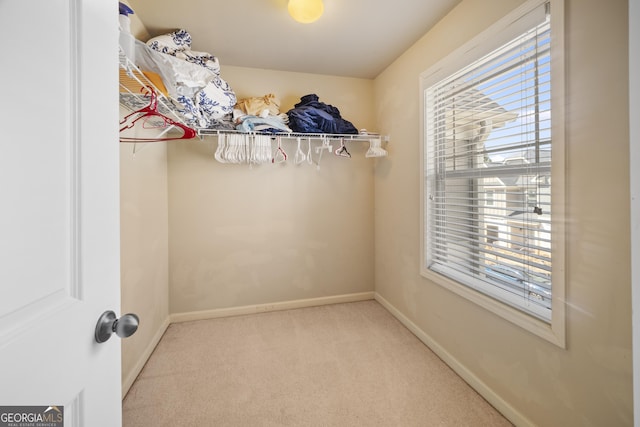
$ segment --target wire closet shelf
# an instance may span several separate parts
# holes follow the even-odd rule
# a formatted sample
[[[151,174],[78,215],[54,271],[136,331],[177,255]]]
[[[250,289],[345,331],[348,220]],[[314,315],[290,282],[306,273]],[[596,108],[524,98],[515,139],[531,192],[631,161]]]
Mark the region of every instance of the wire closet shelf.
[[[149,104],[149,97],[144,94],[150,90],[153,91],[157,100],[157,111],[182,125],[192,127],[200,139],[209,136],[232,135],[247,135],[251,136],[260,135],[268,136],[274,139],[296,139],[300,138],[324,141],[332,140],[345,142],[352,141],[368,142],[377,141],[381,143],[389,143],[389,136],[363,131],[357,134],[306,133],[292,132],[282,132],[268,133],[256,131],[250,132],[238,130],[218,128],[201,128],[192,126],[182,113],[183,109],[180,103],[155,85],[126,55],[120,48],[119,57],[120,74],[119,83],[120,87],[119,100],[120,104],[132,113],[138,111]],[[121,142],[134,142],[122,138]]]
[[[186,121],[181,112],[180,104],[175,100],[166,95],[152,82],[147,77],[120,49],[119,54],[119,65],[120,73],[119,84],[120,88],[119,99],[120,104],[132,112],[137,111],[149,104],[149,99],[143,93],[145,89],[152,89],[157,95],[158,111],[163,114],[174,119],[174,120],[186,125]]]

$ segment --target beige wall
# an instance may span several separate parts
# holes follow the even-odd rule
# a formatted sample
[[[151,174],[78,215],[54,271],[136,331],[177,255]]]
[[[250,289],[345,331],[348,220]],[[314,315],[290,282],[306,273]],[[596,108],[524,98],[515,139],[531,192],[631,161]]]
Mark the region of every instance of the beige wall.
[[[350,160],[324,154],[319,171],[314,166],[292,164],[255,166],[222,164],[212,158],[217,146],[216,137],[207,137],[202,140],[172,143],[168,147],[170,298],[170,313],[184,313],[373,291],[373,160],[363,158],[368,146],[360,142],[346,143],[353,156]],[[305,94],[317,93],[322,101],[338,107],[344,117],[358,127],[373,128],[373,81],[367,80],[233,67],[223,65],[222,74],[240,98],[274,93],[282,100],[281,111],[285,112]],[[292,157],[296,147],[295,141],[284,141],[284,148]]]
[[[142,41],[146,41],[149,37],[149,33],[137,14],[134,11],[134,14],[128,15],[130,19],[130,30],[132,35],[137,39]],[[119,0],[128,5],[131,6],[130,2],[126,0]],[[135,6],[131,9],[135,11]]]
[[[121,314],[135,312],[140,318],[140,325],[136,334],[122,341],[122,380],[124,396],[147,360],[168,324],[169,317],[168,226],[167,162],[166,143],[131,144],[131,143],[120,144],[121,252]],[[132,35],[141,40],[146,40],[148,34],[138,15],[130,15]],[[131,111],[121,107],[120,111],[121,119]],[[144,130],[139,130],[137,136],[145,135]],[[152,130],[150,136],[155,136]]]
[[[375,267],[376,291],[413,322],[468,374],[488,387],[507,408],[539,426],[575,426],[632,425],[632,382],[629,235],[629,147],[627,93],[627,1],[566,0],[567,118],[567,350],[561,349],[497,317],[420,276],[420,247],[419,74],[520,4],[512,0],[464,0],[461,4],[375,80],[376,116],[380,130],[393,136],[389,159],[379,167],[375,179]]]
[[[136,144],[136,155],[133,154],[134,144],[120,144],[121,219],[121,314],[135,312],[141,319],[138,331],[132,336],[122,341],[122,372],[123,386],[126,391],[133,381],[166,327],[169,313],[168,308],[168,232],[166,143]]]

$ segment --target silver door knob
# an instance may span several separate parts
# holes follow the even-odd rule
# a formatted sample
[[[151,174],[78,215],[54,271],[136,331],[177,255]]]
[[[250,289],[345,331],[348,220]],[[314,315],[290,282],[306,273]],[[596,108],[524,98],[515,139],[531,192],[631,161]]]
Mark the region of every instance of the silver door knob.
[[[139,324],[139,319],[137,315],[132,313],[126,314],[119,319],[118,319],[113,311],[105,311],[98,320],[95,331],[95,338],[96,342],[101,343],[106,342],[114,332],[121,338],[127,338],[135,333]]]

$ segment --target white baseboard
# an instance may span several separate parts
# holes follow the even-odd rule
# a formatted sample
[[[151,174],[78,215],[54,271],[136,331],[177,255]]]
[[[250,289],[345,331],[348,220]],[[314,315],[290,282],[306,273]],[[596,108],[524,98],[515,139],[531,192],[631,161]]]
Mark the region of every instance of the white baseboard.
[[[255,305],[225,308],[191,312],[175,313],[170,315],[170,323],[176,323],[190,321],[211,319],[216,318],[260,313],[293,309],[343,303],[362,301],[374,299],[374,292],[357,293],[315,298],[296,300]]]
[[[167,317],[149,343],[140,357],[138,361],[131,371],[123,381],[122,386],[122,399],[124,399],[129,390],[142,370],[144,366],[158,344],[170,324],[170,317]]]
[[[493,406],[511,422],[517,426],[534,426],[535,424],[505,401],[481,380],[421,329],[417,325],[379,294],[375,292],[373,297],[406,327],[441,359],[486,400]]]

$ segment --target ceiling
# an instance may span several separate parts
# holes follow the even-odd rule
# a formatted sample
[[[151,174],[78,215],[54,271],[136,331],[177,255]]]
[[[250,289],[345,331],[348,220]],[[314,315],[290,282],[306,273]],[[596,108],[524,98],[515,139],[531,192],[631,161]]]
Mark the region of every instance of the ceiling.
[[[314,23],[302,24],[293,20],[287,13],[287,0],[231,0],[223,1],[201,0],[129,0],[128,2],[153,37],[180,28],[187,30],[193,38],[192,49],[216,55],[222,66],[226,65],[362,78],[374,78],[379,74],[462,0],[324,0],[324,15]]]

